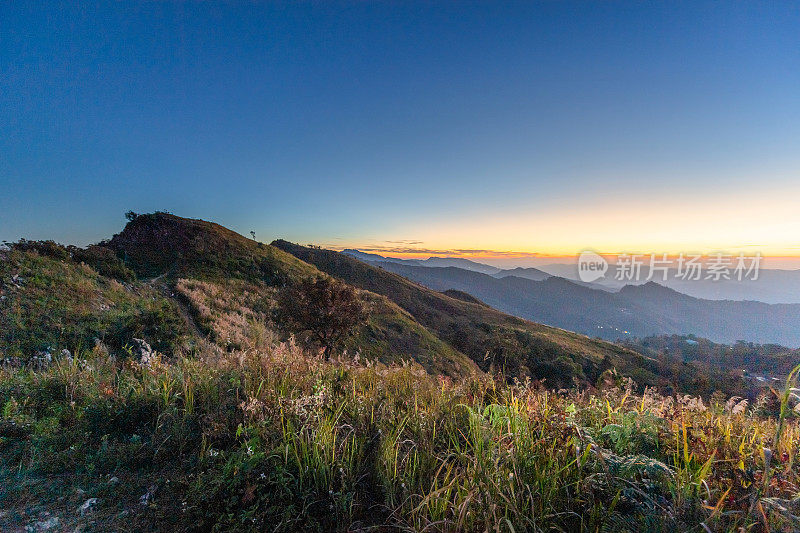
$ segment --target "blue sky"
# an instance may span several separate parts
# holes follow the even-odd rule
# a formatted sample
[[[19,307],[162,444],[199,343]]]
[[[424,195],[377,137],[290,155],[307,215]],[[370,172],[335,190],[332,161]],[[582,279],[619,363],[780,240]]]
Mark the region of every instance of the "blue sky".
[[[50,6],[9,2],[0,4],[0,239],[45,238],[83,244],[109,236],[122,228],[124,211],[168,210],[180,215],[210,219],[266,240],[278,237],[335,246],[384,246],[389,241],[415,241],[420,249],[462,248],[564,252],[589,246],[607,251],[652,246],[652,250],[760,246],[770,253],[799,253],[800,218],[793,200],[800,189],[800,10],[796,3],[490,2],[111,3]]]

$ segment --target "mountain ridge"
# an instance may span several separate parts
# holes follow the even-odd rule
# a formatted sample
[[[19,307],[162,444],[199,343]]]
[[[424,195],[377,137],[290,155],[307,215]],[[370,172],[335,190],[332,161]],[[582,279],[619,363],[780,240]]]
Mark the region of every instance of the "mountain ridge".
[[[628,285],[618,292],[610,292],[556,276],[537,281],[511,276],[499,278],[461,269],[442,269],[380,262],[381,267],[440,291],[451,289],[463,291],[500,310],[520,317],[613,341],[626,336],[645,336],[665,334],[694,334],[719,342],[730,343],[742,340],[764,343],[773,342],[793,347],[800,346],[800,304],[768,304],[754,301],[704,300],[687,295],[652,281],[641,285]]]

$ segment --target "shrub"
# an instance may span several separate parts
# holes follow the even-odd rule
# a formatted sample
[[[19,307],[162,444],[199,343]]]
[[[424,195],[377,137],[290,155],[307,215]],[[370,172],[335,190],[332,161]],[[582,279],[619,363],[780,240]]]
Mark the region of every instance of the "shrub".
[[[104,246],[96,245],[92,245],[85,248],[74,248],[72,251],[72,258],[77,262],[86,264],[104,276],[126,282],[130,282],[135,281],[136,277],[133,271],[125,266],[123,262],[112,249]]]

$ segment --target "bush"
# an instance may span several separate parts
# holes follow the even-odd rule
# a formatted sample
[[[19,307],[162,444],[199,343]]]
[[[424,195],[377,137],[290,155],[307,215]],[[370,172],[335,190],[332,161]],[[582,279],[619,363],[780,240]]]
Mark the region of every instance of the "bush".
[[[125,282],[130,282],[135,281],[136,277],[134,272],[125,266],[123,262],[112,249],[104,246],[96,245],[92,245],[85,248],[74,248],[72,251],[72,257],[76,262],[83,263],[91,267],[101,275]]]
[[[66,260],[70,259],[70,252],[66,247],[52,240],[40,241],[21,239],[15,243],[5,243],[10,249],[25,252],[35,252],[43,256],[61,260]]]

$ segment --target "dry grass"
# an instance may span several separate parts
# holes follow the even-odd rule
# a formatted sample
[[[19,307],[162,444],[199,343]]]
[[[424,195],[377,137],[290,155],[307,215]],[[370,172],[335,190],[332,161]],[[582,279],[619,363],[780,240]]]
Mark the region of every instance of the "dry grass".
[[[0,401],[2,405],[2,505],[6,527],[22,527],[46,510],[67,524],[125,531],[156,529],[319,531],[341,530],[422,531],[659,531],[783,531],[798,529],[798,422],[786,409],[781,419],[758,416],[758,408],[735,400],[710,405],[695,397],[664,397],[649,389],[638,395],[631,383],[609,376],[610,387],[598,393],[545,391],[525,382],[510,386],[485,377],[457,380],[427,375],[418,365],[359,364],[351,360],[325,363],[287,342],[262,350],[237,351],[209,360],[180,360],[148,366],[114,361],[99,350],[38,372],[19,369],[0,370]],[[96,512],[84,518],[75,514],[75,487],[85,491],[81,498],[100,497]],[[120,481],[110,488],[111,475]]]

